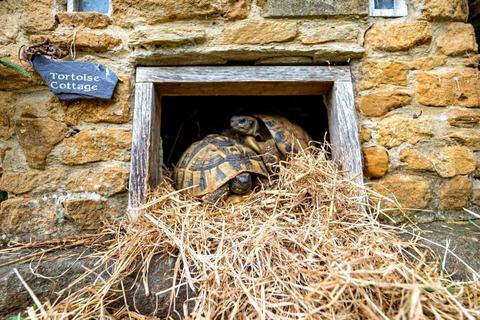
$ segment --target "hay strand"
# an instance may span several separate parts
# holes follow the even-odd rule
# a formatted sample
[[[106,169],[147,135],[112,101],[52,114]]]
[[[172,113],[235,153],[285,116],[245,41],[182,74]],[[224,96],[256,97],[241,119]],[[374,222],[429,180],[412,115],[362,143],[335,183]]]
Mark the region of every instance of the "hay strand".
[[[171,287],[151,295],[171,294],[170,316],[174,317],[176,298],[181,287],[189,286],[195,295],[184,306],[186,319],[474,319],[480,317],[480,287],[478,282],[456,283],[443,276],[441,266],[431,250],[419,243],[419,236],[407,242],[398,236],[398,232],[411,232],[389,225],[383,225],[377,218],[385,213],[378,204],[368,203],[367,198],[381,196],[345,178],[344,173],[330,160],[325,150],[313,147],[281,164],[276,184],[271,188],[260,187],[241,204],[220,203],[208,205],[177,191],[166,181],[150,197],[150,203],[142,208],[143,214],[135,224],[125,222],[122,226],[104,231],[114,238],[97,254],[98,262],[91,272],[97,275],[96,283],[70,295],[58,304],[44,306],[49,317],[36,313],[37,319],[148,319],[134,312],[134,306],[127,307],[123,280],[133,273],[148,293],[149,265],[155,255],[162,254],[178,257]],[[113,313],[109,307],[114,302],[123,301],[124,307]],[[101,267],[108,261],[115,261],[108,270]],[[453,254],[447,244],[445,254]],[[142,267],[138,273],[138,262]]]

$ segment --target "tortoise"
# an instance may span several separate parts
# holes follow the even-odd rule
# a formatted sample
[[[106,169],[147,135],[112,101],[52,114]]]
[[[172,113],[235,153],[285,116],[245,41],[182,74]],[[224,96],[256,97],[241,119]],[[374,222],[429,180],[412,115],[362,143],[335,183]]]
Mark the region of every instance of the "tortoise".
[[[229,124],[234,131],[244,136],[244,143],[258,153],[264,155],[263,159],[269,169],[280,160],[284,160],[289,153],[294,152],[298,152],[300,148],[304,149],[312,139],[304,129],[285,118],[277,115],[268,115],[259,114],[251,116],[233,116]]]
[[[174,170],[174,179],[176,188],[181,189],[190,188],[189,191],[193,196],[198,197],[209,203],[214,203],[220,199],[233,198],[228,200],[236,200],[235,195],[240,196],[249,193],[253,188],[256,177],[268,177],[268,172],[262,160],[253,150],[229,137],[213,134],[192,144],[183,154]]]

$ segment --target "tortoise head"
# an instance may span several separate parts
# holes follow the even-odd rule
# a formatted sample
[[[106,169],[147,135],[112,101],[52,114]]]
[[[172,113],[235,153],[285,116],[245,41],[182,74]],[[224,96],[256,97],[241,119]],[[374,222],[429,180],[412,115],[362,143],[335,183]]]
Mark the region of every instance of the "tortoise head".
[[[250,173],[242,173],[233,178],[230,182],[230,189],[231,193],[241,195],[245,194],[251,191],[252,187],[252,178]]]
[[[246,135],[258,136],[258,122],[256,118],[248,116],[233,116],[230,121],[230,125],[232,129],[233,129],[237,132]]]

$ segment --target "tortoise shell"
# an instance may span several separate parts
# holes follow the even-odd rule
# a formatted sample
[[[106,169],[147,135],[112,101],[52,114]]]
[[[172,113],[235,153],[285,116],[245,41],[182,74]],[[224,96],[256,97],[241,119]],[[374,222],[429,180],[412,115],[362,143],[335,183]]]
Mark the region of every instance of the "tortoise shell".
[[[286,154],[293,152],[298,152],[300,148],[304,149],[308,147],[308,143],[312,140],[308,133],[302,128],[283,117],[275,115],[268,115],[256,114],[255,117],[263,122],[269,131],[282,155],[286,157]]]
[[[174,179],[177,189],[181,189],[192,187],[189,191],[193,196],[202,196],[215,191],[234,177],[242,173],[247,172],[264,176],[269,176],[266,168],[260,157],[252,150],[228,137],[214,134],[208,136],[201,140],[192,144],[182,155],[174,171]]]

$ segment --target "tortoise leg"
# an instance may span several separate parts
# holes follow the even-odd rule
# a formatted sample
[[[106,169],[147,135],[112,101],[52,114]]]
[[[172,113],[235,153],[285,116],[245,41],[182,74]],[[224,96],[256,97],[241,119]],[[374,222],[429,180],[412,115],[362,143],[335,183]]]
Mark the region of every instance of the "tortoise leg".
[[[230,184],[226,183],[219,188],[213,192],[206,195],[202,197],[202,200],[207,203],[211,204],[215,204],[218,200],[226,197],[229,193],[229,185]]]
[[[253,136],[246,136],[244,140],[245,145],[246,145],[252,149],[257,153],[260,154],[264,153],[263,149],[260,144],[256,140]]]

